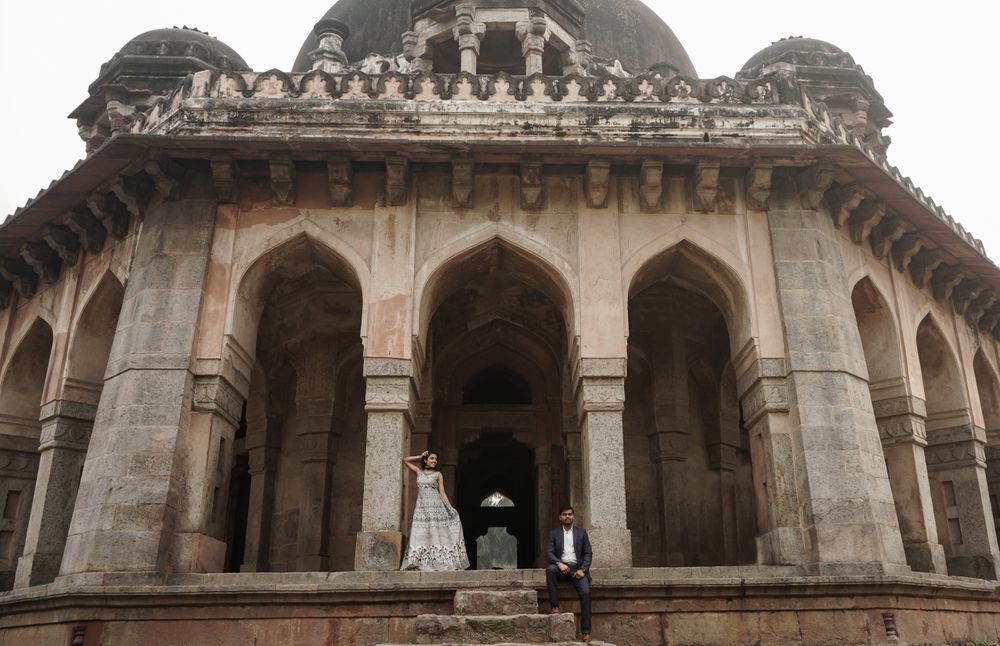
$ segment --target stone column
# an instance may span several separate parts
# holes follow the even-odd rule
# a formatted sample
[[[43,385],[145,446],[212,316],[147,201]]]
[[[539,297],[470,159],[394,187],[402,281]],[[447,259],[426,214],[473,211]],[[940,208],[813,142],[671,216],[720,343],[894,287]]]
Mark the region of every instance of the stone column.
[[[819,165],[803,170],[775,174],[768,216],[776,281],[786,349],[786,386],[792,438],[792,465],[799,490],[805,534],[807,570],[818,573],[898,571],[907,568],[896,513],[868,389],[866,364],[837,236],[830,214],[819,210],[823,195],[833,179],[833,168]]]
[[[660,530],[662,555],[666,566],[685,566],[682,546],[684,528],[678,520],[684,517],[681,505],[687,486],[686,463],[687,459],[688,433],[682,430],[675,417],[667,415],[663,409],[655,411],[656,428],[654,432],[649,434],[651,459],[655,465],[658,486],[663,505]]]
[[[551,448],[547,445],[535,447],[535,473],[537,486],[536,493],[536,566],[544,568],[547,564],[545,554],[547,546],[548,532],[553,525],[552,492],[552,479]],[[545,438],[547,434],[541,433],[540,437]]]
[[[928,445],[925,451],[929,476],[934,483],[931,489],[935,504],[937,526],[946,546],[947,569],[949,574],[995,580],[1000,578],[1000,558],[989,500],[986,477],[986,435],[983,429],[967,424],[957,427],[939,428],[928,419]]]
[[[583,483],[583,461],[581,445],[581,436],[575,415],[564,413],[562,426],[565,451],[566,472],[565,477],[566,483],[565,488],[568,494],[569,505],[582,509],[584,504]],[[555,521],[549,519],[550,524]]]
[[[590,536],[594,552],[594,567],[632,567],[631,537],[626,521],[623,426],[625,359],[597,359],[581,358],[578,367],[576,396],[581,434],[583,508],[582,515]]]
[[[480,42],[486,30],[485,23],[475,21],[476,13],[475,4],[464,3],[455,5],[456,17],[456,25],[453,30],[454,39],[458,42],[461,58],[461,71],[465,73],[477,74],[477,61],[480,49]]]
[[[737,388],[740,394],[744,423],[750,437],[752,469],[754,479],[757,510],[758,535],[756,539],[758,563],[778,565],[802,565],[805,561],[803,534],[795,476],[795,453],[789,415],[784,359],[760,359],[753,362],[738,379]]]
[[[297,424],[295,429],[302,484],[299,512],[297,570],[302,571],[323,571],[329,568],[329,553],[331,469],[330,452],[335,443],[333,439],[333,423],[335,379],[335,365],[333,353],[313,346],[299,352],[295,363]]]
[[[943,574],[948,574],[944,550],[938,539],[938,531],[935,519],[925,453],[927,443],[925,424],[926,409],[923,401],[914,397],[902,396],[872,402],[893,492],[901,534],[908,563],[913,570]]]
[[[185,488],[179,455],[187,444],[192,405],[193,379],[191,363],[214,227],[216,202],[210,176],[192,172],[173,191],[179,198],[168,202],[157,196],[146,211],[107,368],[108,377],[102,391],[60,573],[113,571],[165,571],[172,568],[183,571],[186,566],[172,563],[171,535],[177,524],[178,510],[191,506],[191,496],[200,498],[204,492]]]
[[[271,521],[273,512],[274,488],[280,447],[263,445],[249,447],[249,471],[251,479],[244,557],[240,572],[260,572],[269,570]]]
[[[413,391],[411,361],[402,359],[366,358],[364,364],[366,387],[367,437],[362,519],[362,527],[357,537],[355,560],[355,570],[397,570],[401,562],[403,538],[401,522],[403,515],[403,459],[409,446],[413,423],[412,403],[416,400]]]
[[[38,468],[23,554],[18,561],[14,587],[23,588],[52,582],[58,574],[80,481],[80,476],[90,438],[95,412],[95,405],[60,400],[44,405],[41,414],[41,431]]]
[[[522,54],[525,61],[526,75],[539,74],[543,73],[543,57],[545,44],[548,36],[548,31],[545,18],[540,16],[536,16],[527,21],[519,22],[516,26],[516,34],[522,45]]]

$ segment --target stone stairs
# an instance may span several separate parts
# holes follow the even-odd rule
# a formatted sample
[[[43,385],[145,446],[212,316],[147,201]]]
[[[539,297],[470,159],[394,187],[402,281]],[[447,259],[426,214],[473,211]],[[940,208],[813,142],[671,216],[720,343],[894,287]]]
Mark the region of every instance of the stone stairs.
[[[538,644],[553,646],[584,646],[577,638],[575,616],[571,613],[543,614],[539,612],[536,590],[458,590],[455,596],[455,613],[451,615],[419,615],[416,620],[416,640],[414,644],[384,644],[379,646],[410,646],[425,645],[448,646],[527,646]],[[608,642],[590,641],[591,646],[614,646]]]

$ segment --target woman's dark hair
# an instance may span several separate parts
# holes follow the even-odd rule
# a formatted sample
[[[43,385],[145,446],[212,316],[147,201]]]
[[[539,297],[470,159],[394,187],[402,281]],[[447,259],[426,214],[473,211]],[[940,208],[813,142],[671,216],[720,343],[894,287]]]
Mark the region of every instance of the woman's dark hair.
[[[424,470],[428,469],[427,463],[427,459],[432,455],[437,456],[440,460],[440,456],[434,451],[428,451],[427,455],[420,458],[420,460],[422,469]],[[437,470],[437,467],[435,465],[434,470]]]

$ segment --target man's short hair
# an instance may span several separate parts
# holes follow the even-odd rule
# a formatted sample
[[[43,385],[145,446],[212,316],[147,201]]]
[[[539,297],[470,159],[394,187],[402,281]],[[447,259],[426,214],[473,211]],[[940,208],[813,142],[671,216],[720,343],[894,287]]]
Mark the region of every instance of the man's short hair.
[[[575,513],[575,512],[574,508],[570,505],[564,505],[559,508],[559,515],[562,515],[562,513],[568,510]]]

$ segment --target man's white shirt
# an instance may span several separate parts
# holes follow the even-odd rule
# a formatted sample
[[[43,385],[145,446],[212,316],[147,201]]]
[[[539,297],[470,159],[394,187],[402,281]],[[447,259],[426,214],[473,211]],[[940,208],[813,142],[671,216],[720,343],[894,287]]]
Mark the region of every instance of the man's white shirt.
[[[571,526],[569,530],[563,529],[564,535],[564,548],[560,559],[562,563],[569,565],[575,565],[577,562],[577,556],[574,549],[573,530]]]

